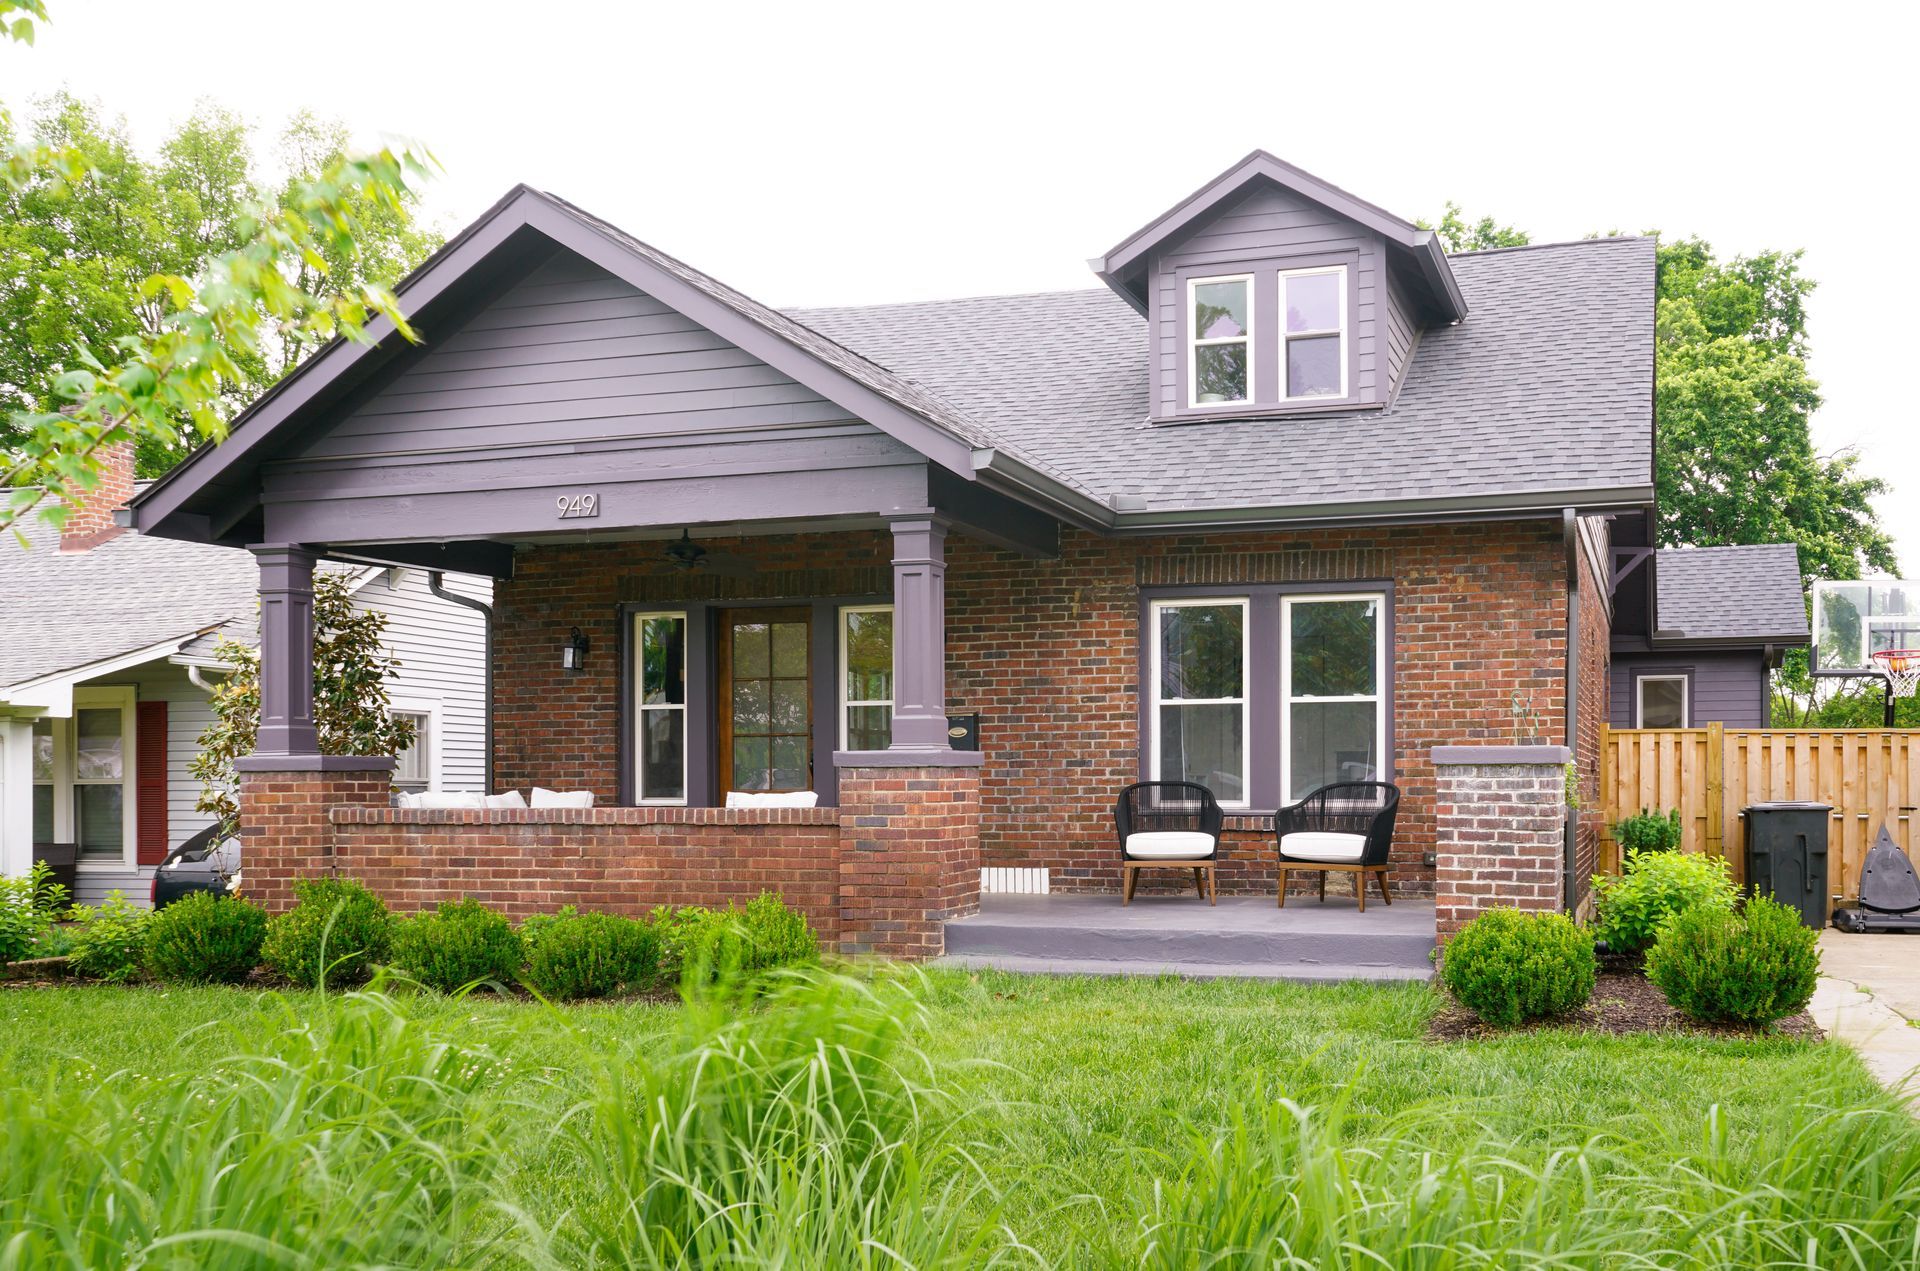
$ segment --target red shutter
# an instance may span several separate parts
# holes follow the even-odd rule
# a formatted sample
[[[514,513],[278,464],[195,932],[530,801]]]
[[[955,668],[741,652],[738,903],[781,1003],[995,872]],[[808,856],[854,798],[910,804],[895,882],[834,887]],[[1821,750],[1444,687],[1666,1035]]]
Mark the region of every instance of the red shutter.
[[[139,866],[160,865],[168,850],[167,765],[168,751],[168,709],[165,701],[138,702],[136,714],[135,777],[137,842],[136,857]]]

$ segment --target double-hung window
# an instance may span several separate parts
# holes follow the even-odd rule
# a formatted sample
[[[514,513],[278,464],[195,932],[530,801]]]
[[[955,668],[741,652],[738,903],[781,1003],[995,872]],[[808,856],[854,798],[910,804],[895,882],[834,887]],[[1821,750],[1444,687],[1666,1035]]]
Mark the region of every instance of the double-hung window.
[[[884,750],[890,745],[893,702],[893,611],[890,605],[842,607],[839,612],[840,745],[843,750],[865,751]]]
[[[633,618],[633,643],[638,691],[635,706],[635,794],[639,803],[684,804],[687,800],[687,740],[686,711],[687,615],[679,612],[637,614]]]
[[[1193,279],[1188,282],[1189,384],[1189,408],[1250,404],[1254,399],[1253,366],[1253,275]]]
[[[1284,401],[1323,397],[1342,398],[1348,395],[1346,343],[1346,267],[1331,267],[1283,272],[1278,277],[1284,319],[1281,337],[1281,370]]]
[[[135,694],[132,688],[82,688],[74,691],[74,708],[71,718],[35,720],[32,728],[33,836],[36,842],[77,843],[80,864],[107,867],[134,864],[134,816]]]
[[[1380,780],[1385,730],[1386,655],[1383,634],[1384,597],[1376,595],[1282,597],[1281,664],[1283,798],[1290,802],[1327,783]]]
[[[434,783],[432,748],[436,741],[432,734],[432,712],[411,709],[394,709],[390,713],[395,720],[409,722],[414,725],[414,741],[395,757],[396,763],[393,780],[395,787],[412,794],[432,790]]]
[[[1689,726],[1689,677],[1684,674],[1641,675],[1636,681],[1636,728],[1685,728]]]
[[[1248,715],[1246,690],[1248,679],[1247,600],[1243,598],[1198,598],[1154,601],[1150,608],[1151,771],[1158,780],[1195,782],[1207,786],[1223,806],[1247,806]]]

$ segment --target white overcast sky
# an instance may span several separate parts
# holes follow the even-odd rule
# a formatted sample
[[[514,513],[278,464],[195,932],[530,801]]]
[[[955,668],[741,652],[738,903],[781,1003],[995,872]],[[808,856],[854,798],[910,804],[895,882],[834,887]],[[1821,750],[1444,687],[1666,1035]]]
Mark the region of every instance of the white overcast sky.
[[[1915,436],[1913,214],[1920,6],[1909,4],[1426,5],[1293,3],[1017,4],[485,3],[238,0],[52,0],[37,48],[0,47],[0,98],[17,111],[59,86],[99,99],[149,148],[207,95],[255,120],[264,150],[287,115],[304,106],[345,120],[363,139],[418,138],[446,167],[428,194],[429,213],[451,233],[519,181],[550,189],[771,304],[857,303],[1091,286],[1085,262],[1248,151],[1260,146],[1403,216],[1435,218],[1448,197],[1552,241],[1610,228],[1702,235],[1725,253],[1799,247],[1819,288],[1811,305],[1812,367],[1827,397],[1815,427],[1822,448],[1855,445],[1896,491],[1881,506],[1910,575],[1920,574],[1920,439]]]

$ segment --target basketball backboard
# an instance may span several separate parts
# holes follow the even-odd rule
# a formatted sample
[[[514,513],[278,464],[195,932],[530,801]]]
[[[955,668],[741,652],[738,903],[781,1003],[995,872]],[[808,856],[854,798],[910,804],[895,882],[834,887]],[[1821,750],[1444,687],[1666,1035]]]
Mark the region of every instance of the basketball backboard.
[[[1920,648],[1920,581],[1886,579],[1848,581],[1816,581],[1812,588],[1812,670],[1815,675],[1844,676],[1881,675],[1871,659],[1873,653],[1891,649]]]

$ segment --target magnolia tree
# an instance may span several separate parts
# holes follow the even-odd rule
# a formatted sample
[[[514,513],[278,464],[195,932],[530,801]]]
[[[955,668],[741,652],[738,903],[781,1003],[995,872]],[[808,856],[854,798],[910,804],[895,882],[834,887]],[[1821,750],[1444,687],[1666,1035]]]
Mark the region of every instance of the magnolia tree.
[[[315,577],[313,674],[314,716],[322,755],[395,756],[416,741],[414,722],[391,715],[386,682],[401,664],[384,650],[385,614],[354,609],[348,574],[332,571]],[[190,772],[202,784],[197,809],[218,817],[229,829],[238,823],[236,759],[253,752],[259,727],[260,663],[256,648],[222,638],[215,653],[232,671],[215,689],[209,700],[215,719],[201,736],[200,751],[190,763]]]
[[[300,350],[336,336],[363,342],[376,338],[382,321],[411,341],[415,336],[390,289],[369,280],[338,286],[337,265],[360,255],[360,244],[380,237],[380,222],[406,216],[413,185],[428,175],[430,156],[405,148],[336,158],[316,178],[297,182],[275,202],[260,202],[232,221],[232,246],[208,257],[190,277],[161,271],[137,283],[138,297],[155,314],[150,327],[118,336],[105,347],[77,347],[44,396],[55,408],[18,411],[8,421],[12,439],[0,460],[0,529],[36,509],[56,526],[98,480],[98,452],[123,440],[175,449],[190,442],[219,441],[227,434],[223,399],[276,349]],[[96,169],[84,152],[70,147],[12,140],[0,117],[0,191],[36,190],[55,197],[88,181]],[[47,19],[43,0],[0,0],[0,36],[31,44],[36,24]]]

